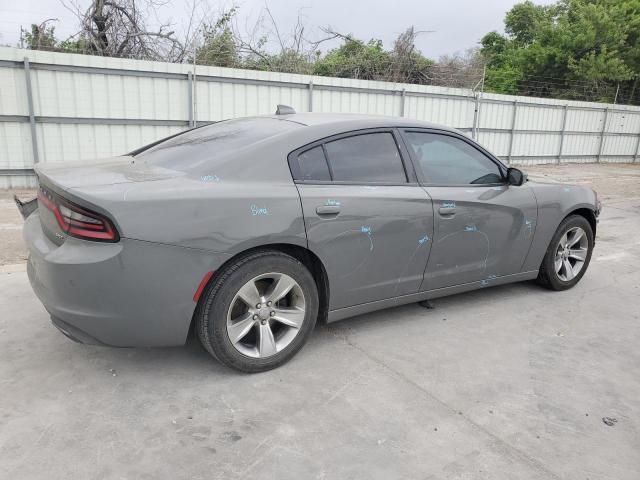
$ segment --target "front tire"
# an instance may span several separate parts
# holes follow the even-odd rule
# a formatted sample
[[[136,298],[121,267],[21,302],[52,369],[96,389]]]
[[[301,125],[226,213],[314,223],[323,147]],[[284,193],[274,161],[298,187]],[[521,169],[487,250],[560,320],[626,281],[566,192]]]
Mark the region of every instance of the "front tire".
[[[562,221],[550,243],[542,263],[537,280],[542,285],[552,290],[559,291],[566,290],[576,285],[581,279],[587,270],[592,254],[594,243],[593,230],[588,220],[579,215],[571,215]]]
[[[276,368],[291,359],[304,345],[314,328],[318,313],[318,296],[316,284],[308,269],[295,258],[278,251],[259,251],[241,257],[218,273],[206,289],[196,312],[196,331],[205,349],[225,365],[244,372],[253,373]]]

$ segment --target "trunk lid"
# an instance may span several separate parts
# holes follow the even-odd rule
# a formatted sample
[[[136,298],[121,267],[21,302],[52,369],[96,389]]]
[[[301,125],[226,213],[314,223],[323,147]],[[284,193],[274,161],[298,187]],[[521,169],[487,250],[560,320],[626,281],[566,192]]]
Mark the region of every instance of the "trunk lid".
[[[120,156],[95,162],[72,162],[39,164],[35,165],[35,171],[40,181],[44,180],[61,190],[66,190],[76,187],[88,187],[127,183],[161,180],[183,175],[183,173],[139,161],[132,157],[126,156]]]
[[[94,162],[73,162],[38,164],[34,167],[39,183],[40,195],[46,198],[52,199],[57,195],[68,201],[109,218],[113,216],[102,205],[98,205],[85,198],[90,195],[78,195],[73,189],[80,187],[85,192],[100,188],[104,189],[110,186],[165,180],[185,175],[184,173],[148,164],[127,156],[121,156]],[[43,205],[39,205],[38,209],[43,230],[47,237],[57,245],[62,245],[67,238],[67,234],[62,230],[54,213]]]

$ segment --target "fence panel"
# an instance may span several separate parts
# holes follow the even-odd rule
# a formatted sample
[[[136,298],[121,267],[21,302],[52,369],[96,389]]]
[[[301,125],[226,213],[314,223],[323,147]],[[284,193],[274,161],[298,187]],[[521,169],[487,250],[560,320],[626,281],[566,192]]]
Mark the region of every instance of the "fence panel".
[[[640,108],[624,106],[478,93],[463,89],[401,84],[200,66],[97,57],[0,47],[0,188],[34,185],[33,163],[103,158],[125,153],[137,147],[202,122],[217,121],[225,118],[272,113],[278,103],[290,105],[299,111],[358,113],[403,116],[459,128],[509,163],[524,164],[567,162],[635,162],[640,151]]]

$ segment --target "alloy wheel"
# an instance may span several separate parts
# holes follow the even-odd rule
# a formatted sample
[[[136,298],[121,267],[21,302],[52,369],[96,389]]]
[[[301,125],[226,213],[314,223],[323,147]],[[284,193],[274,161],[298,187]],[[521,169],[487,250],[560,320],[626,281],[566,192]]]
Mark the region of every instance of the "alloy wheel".
[[[554,263],[556,273],[559,279],[566,282],[573,280],[580,272],[584,266],[588,254],[589,244],[586,232],[580,227],[575,227],[568,230],[561,238],[557,246]]]
[[[264,358],[272,356],[286,348],[299,333],[305,318],[305,298],[301,286],[291,277],[282,273],[267,273],[255,277],[244,284],[235,295],[229,307],[227,315],[227,333],[231,343],[240,353],[253,358]]]

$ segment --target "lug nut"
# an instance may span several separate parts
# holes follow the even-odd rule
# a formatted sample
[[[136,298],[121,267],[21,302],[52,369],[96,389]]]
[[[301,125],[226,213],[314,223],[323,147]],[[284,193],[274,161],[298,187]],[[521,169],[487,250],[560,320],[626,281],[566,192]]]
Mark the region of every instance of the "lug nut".
[[[271,311],[270,314],[270,316],[275,316],[275,311]]]
[[[257,309],[260,309],[261,308],[261,304],[259,302],[256,306]]]
[[[266,325],[267,321],[266,319],[264,320],[262,320],[261,323],[262,325]]]
[[[267,305],[269,308],[272,304],[272,302],[270,301],[269,302],[268,300]]]
[[[253,317],[254,320],[257,320],[258,319],[258,315],[256,314],[254,314]]]

